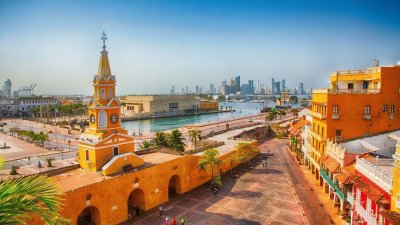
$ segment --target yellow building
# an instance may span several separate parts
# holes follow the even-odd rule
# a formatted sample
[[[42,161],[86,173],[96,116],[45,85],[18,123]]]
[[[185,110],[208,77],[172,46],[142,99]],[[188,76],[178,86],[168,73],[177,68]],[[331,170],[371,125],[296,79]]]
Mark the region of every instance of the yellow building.
[[[393,155],[394,160],[395,158],[394,168],[392,189],[391,202],[391,210],[400,213],[400,145],[399,142],[396,146],[396,151],[395,155]]]
[[[79,161],[82,168],[95,172],[102,171],[104,175],[121,171],[123,168],[135,167],[143,165],[143,160],[134,154],[134,140],[132,136],[127,135],[127,131],[121,127],[121,122],[120,103],[118,99],[115,95],[116,78],[112,75],[108,58],[108,53],[104,42],[98,69],[98,74],[94,76],[93,81],[94,93],[88,105],[89,123],[89,130],[80,136],[79,151]],[[106,39],[105,34],[103,34],[103,42]]]
[[[201,100],[200,103],[200,111],[208,112],[209,111],[218,111],[219,107],[218,101]]]

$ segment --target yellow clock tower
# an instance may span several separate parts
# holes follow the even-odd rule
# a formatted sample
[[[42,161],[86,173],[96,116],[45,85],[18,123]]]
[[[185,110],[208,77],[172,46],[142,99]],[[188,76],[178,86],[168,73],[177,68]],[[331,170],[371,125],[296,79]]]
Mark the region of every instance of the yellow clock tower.
[[[94,76],[93,81],[94,93],[88,106],[89,122],[89,130],[80,136],[79,151],[79,159],[81,167],[95,172],[100,170],[105,175],[111,174],[126,169],[143,165],[143,160],[134,154],[134,141],[133,137],[128,135],[126,130],[121,127],[121,108],[119,100],[116,96],[115,88],[116,86],[116,78],[111,73],[105,42],[107,39],[105,32],[102,33],[103,49],[101,52],[100,61],[97,75]]]

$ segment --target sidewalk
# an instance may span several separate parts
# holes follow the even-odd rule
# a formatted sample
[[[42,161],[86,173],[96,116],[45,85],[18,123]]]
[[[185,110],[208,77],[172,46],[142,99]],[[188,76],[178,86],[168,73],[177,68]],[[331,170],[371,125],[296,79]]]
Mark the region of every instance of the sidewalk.
[[[313,190],[317,195],[318,197],[318,201],[322,204],[326,211],[330,214],[334,224],[339,225],[346,225],[346,221],[340,218],[338,213],[338,209],[334,207],[333,200],[329,199],[329,195],[326,193],[324,193],[323,187],[319,185],[319,180],[315,180],[315,174],[312,174],[308,167],[304,165],[301,165],[297,164],[299,168],[309,182]],[[295,153],[291,152],[289,148],[286,149],[290,152],[292,157],[294,158],[296,157]]]

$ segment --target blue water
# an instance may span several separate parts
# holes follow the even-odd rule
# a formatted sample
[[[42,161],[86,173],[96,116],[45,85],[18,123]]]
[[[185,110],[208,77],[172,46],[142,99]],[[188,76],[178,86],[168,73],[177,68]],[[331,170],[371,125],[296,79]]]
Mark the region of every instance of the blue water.
[[[231,102],[222,102],[218,105],[223,107],[230,106],[237,111],[229,113],[223,113],[207,114],[186,116],[165,118],[159,118],[136,121],[126,121],[122,123],[125,129],[127,129],[130,133],[134,132],[138,135],[139,125],[140,124],[140,133],[155,132],[170,129],[180,128],[188,124],[204,123],[208,122],[221,120],[228,119],[232,119],[243,116],[254,115],[260,112],[263,107],[272,107],[275,105],[273,101],[268,101],[264,103],[255,103],[247,102],[243,103]]]

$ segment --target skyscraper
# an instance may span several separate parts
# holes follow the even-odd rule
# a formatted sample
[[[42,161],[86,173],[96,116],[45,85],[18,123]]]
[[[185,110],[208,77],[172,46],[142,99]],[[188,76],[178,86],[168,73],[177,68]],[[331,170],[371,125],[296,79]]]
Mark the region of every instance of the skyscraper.
[[[278,81],[276,82],[275,83],[275,88],[274,86],[275,92],[274,94],[276,95],[280,95],[281,93],[280,86],[282,84]]]
[[[299,87],[298,93],[301,94],[305,94],[304,89],[303,83],[301,83],[300,82]]]
[[[236,76],[235,79],[236,84],[239,88],[241,85],[240,80],[240,76]]]
[[[274,78],[272,78],[271,87],[272,91],[272,95],[276,94],[275,93],[275,83]]]
[[[8,79],[4,82],[3,89],[3,94],[6,98],[10,98],[11,96],[11,89],[12,83],[10,79]]]
[[[249,94],[254,94],[254,80],[250,80],[248,81],[249,89]]]
[[[285,79],[282,79],[282,89],[280,90],[285,91],[286,88],[285,83]]]

